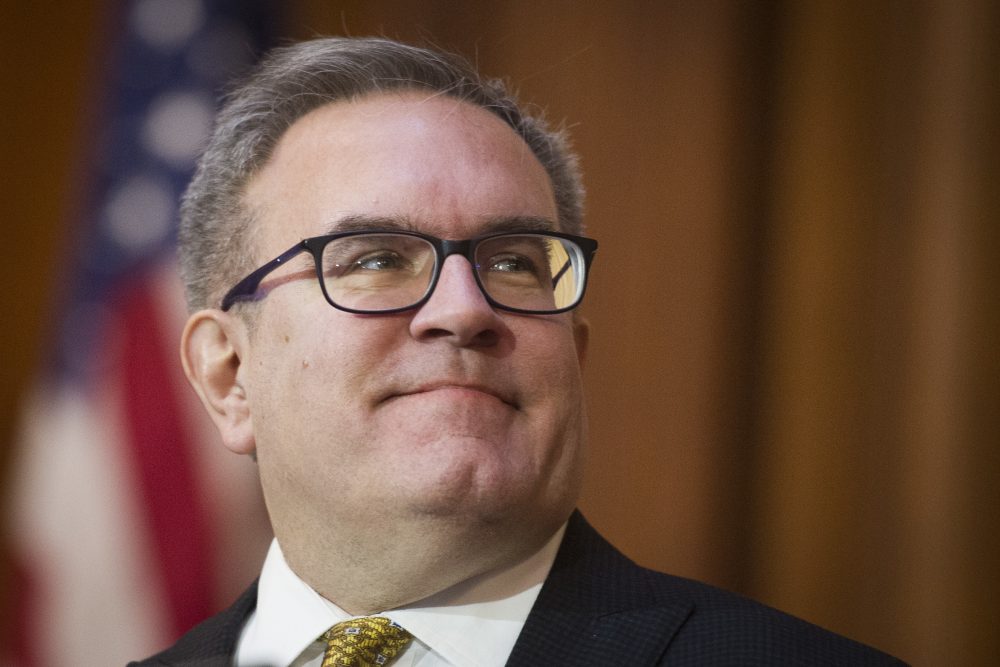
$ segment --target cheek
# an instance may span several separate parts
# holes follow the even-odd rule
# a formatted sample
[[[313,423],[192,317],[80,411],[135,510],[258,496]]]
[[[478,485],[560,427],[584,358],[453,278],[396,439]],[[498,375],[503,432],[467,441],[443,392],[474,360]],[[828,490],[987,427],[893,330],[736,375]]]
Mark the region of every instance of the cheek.
[[[571,326],[543,330],[535,338],[524,336],[521,340],[522,358],[517,366],[521,375],[517,382],[525,393],[524,406],[528,427],[534,431],[537,455],[548,461],[547,465],[574,465],[566,459],[576,459],[579,445],[585,437],[585,413],[581,371]],[[528,349],[535,350],[535,355],[527,354]]]
[[[327,455],[332,446],[359,441],[371,424],[373,397],[378,395],[380,383],[392,370],[391,360],[405,335],[406,327],[393,318],[361,318],[337,311],[323,302],[319,314],[276,317],[266,330],[262,328],[256,347],[257,356],[253,361],[252,392],[255,430],[259,450],[266,450],[269,446],[287,448],[294,442],[296,452],[291,456]],[[283,451],[274,456],[287,456]]]
[[[537,386],[539,390],[551,392],[554,400],[570,403],[581,394],[582,388],[581,366],[572,327],[568,322],[564,326],[562,322],[555,326],[536,332],[535,336],[522,336],[518,344],[525,359],[521,363],[523,370],[528,376],[525,387]]]
[[[261,320],[251,338],[249,359],[243,360],[246,365],[246,389],[251,400],[255,427],[259,437],[266,440],[303,434],[303,429],[313,420],[312,416],[323,410],[323,397],[339,391],[339,382],[344,377],[339,365],[334,369],[336,359],[352,358],[352,351],[344,349],[346,341],[336,337],[337,327],[317,323],[322,319],[306,312],[290,313],[272,307]]]
[[[357,368],[370,364],[372,359],[379,358],[399,335],[402,328],[393,318],[371,318],[354,315],[337,310],[327,304],[321,295],[310,295],[310,299],[299,296],[303,306],[292,309],[274,308],[256,334],[253,346],[259,353],[256,361],[265,372],[273,373],[276,378],[287,377],[309,379],[311,373],[321,373],[320,377],[332,386],[338,384],[345,375],[358,375]]]

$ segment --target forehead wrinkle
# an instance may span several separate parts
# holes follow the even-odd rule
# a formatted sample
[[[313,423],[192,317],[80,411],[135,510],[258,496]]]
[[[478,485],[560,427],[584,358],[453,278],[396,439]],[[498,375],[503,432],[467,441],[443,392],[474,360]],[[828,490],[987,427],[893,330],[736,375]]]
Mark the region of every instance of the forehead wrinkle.
[[[404,231],[428,233],[427,226],[405,215],[388,216],[357,214],[350,214],[329,222],[326,226],[324,233],[329,234],[356,231]],[[482,216],[476,236],[504,232],[547,232],[556,230],[556,223],[546,217],[515,215]]]

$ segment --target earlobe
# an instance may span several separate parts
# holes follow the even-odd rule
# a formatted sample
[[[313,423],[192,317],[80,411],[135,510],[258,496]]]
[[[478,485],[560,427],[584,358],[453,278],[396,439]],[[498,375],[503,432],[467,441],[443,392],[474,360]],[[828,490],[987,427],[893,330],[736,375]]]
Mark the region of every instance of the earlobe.
[[[246,326],[237,318],[218,310],[201,310],[190,316],[183,332],[181,342],[181,360],[186,375],[218,429],[227,448],[239,454],[253,454],[255,450],[251,413],[246,392],[240,381],[241,353],[246,344]]]

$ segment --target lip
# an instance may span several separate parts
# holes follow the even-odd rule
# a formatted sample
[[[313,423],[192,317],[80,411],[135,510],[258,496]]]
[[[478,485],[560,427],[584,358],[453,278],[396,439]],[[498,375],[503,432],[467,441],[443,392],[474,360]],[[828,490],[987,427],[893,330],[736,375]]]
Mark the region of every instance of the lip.
[[[392,391],[381,401],[383,402],[402,397],[422,394],[440,390],[455,389],[472,391],[491,396],[511,407],[517,409],[518,407],[513,395],[503,390],[479,383],[459,381],[437,381],[419,384],[415,387]]]

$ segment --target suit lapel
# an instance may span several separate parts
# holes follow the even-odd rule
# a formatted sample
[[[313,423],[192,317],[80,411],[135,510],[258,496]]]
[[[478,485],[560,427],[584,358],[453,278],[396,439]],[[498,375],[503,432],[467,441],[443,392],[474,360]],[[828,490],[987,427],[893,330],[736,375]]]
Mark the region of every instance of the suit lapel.
[[[693,604],[683,596],[661,595],[661,589],[651,585],[650,573],[631,562],[594,531],[579,513],[574,513],[552,569],[529,616],[507,663],[508,667],[529,667],[540,664],[593,665],[652,665],[658,662],[677,630],[692,611]]]

